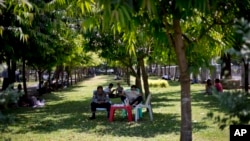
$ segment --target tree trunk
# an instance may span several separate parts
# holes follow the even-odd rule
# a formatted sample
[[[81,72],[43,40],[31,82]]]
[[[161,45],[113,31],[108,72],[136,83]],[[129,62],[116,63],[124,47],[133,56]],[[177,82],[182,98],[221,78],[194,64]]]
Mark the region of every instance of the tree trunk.
[[[139,62],[140,61],[138,64],[140,65],[142,73],[143,84],[145,93],[145,100],[146,98],[149,94],[150,93],[149,88],[148,77],[144,62],[143,58],[140,58]]]
[[[223,54],[222,58],[221,56],[222,61],[221,70],[221,78],[224,79],[225,78],[226,79],[230,79],[231,77],[231,59],[230,54]]]
[[[138,58],[137,60],[138,62],[137,66],[137,70],[136,74],[135,78],[136,76],[135,80],[135,84],[137,87],[137,89],[138,87],[143,94],[142,89],[141,76],[141,69],[139,63],[140,62]]]
[[[126,67],[126,79],[125,77],[127,85],[130,86],[131,85],[130,82],[130,76],[129,67]]]
[[[36,69],[34,76],[35,74],[35,81],[39,80],[38,79],[38,73]]]
[[[72,87],[73,83],[73,78],[71,74],[70,76],[70,84]]]
[[[49,71],[48,75],[49,73],[48,80],[48,85],[50,88],[51,84],[51,70],[49,68],[48,72]]]
[[[244,61],[244,70],[245,74],[244,79],[245,83],[244,88],[246,93],[248,93],[248,87],[249,83],[248,80],[249,74],[248,70],[249,64],[247,61]]]
[[[75,85],[77,82],[77,75],[76,68],[74,72],[75,72]]]
[[[22,77],[23,84],[24,94],[27,98],[28,96],[27,88],[26,81],[26,69],[25,60],[23,57],[22,62],[22,73],[23,77],[22,75],[23,79]]]
[[[185,51],[184,41],[183,41],[181,28],[180,24],[180,20],[179,18],[175,19],[175,17],[173,21],[174,35],[174,41],[175,53],[176,53],[179,66],[180,74],[181,94],[181,135],[180,140],[183,141],[191,141],[192,139],[192,125],[191,106],[190,87],[190,77],[188,69],[188,65],[186,56]]]
[[[10,76],[10,84],[14,83],[16,81],[15,77],[16,79],[15,75],[16,67],[16,61],[12,60],[11,61],[11,68],[10,73],[11,71]]]
[[[39,85],[38,91],[39,89],[39,95],[43,94],[41,93],[42,83],[43,85],[42,76],[42,71],[40,70],[37,71],[38,75],[38,79]]]

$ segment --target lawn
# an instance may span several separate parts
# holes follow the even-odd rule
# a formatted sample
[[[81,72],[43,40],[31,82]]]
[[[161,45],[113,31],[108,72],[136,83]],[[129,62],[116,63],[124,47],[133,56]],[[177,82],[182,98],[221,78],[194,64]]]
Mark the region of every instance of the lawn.
[[[92,121],[88,120],[90,113],[90,103],[92,95],[92,91],[99,85],[107,86],[111,82],[115,83],[119,81],[112,80],[113,76],[96,76],[96,77],[85,80],[77,85],[58,92],[54,92],[43,96],[46,101],[46,106],[42,108],[24,108],[10,109],[3,111],[4,115],[9,114],[15,116],[15,122],[9,125],[6,131],[2,132],[1,131],[0,140],[23,141],[66,141],[70,140],[75,141],[125,141],[129,140],[148,141],[175,141],[179,140],[180,134],[180,87],[178,82],[169,82],[170,86],[166,88],[150,88],[152,95],[152,103],[154,120],[150,121],[148,114],[143,109],[143,118],[136,122],[127,123],[127,119],[122,116],[120,111],[116,112],[115,121],[111,123],[107,120],[105,111],[100,111],[96,113],[97,119]],[[201,91],[204,90],[204,85],[199,84],[191,85],[192,95],[192,109],[193,131],[193,140],[198,141],[229,141],[229,129],[227,128],[222,131],[211,120],[206,118],[206,114],[211,111],[218,114],[224,114],[218,107],[218,104],[213,96],[204,96]],[[112,103],[120,103],[120,99],[112,99]],[[124,87],[127,87],[124,82],[120,81]]]

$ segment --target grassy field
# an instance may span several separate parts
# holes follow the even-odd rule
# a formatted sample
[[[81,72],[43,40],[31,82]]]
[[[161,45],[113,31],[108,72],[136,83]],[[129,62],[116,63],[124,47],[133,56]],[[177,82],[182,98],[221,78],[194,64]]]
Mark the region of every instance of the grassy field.
[[[24,108],[10,109],[3,111],[4,115],[9,114],[16,116],[15,123],[9,125],[8,130],[0,133],[0,140],[17,141],[66,141],[70,140],[75,141],[126,141],[130,140],[145,141],[175,141],[179,140],[180,134],[180,87],[178,82],[170,82],[168,88],[151,88],[154,120],[150,121],[148,114],[143,110],[143,118],[136,122],[129,123],[126,118],[123,118],[120,111],[116,111],[115,121],[111,123],[106,119],[106,112],[103,111],[97,112],[97,119],[92,121],[88,120],[90,113],[90,103],[93,90],[99,85],[107,86],[111,82],[115,83],[118,82],[111,79],[114,77],[102,76],[97,76],[97,77],[86,80],[71,88],[66,89],[62,91],[44,95],[46,102],[46,106],[42,108]],[[192,95],[192,109],[193,131],[193,140],[198,141],[229,141],[229,129],[227,128],[222,131],[211,120],[206,118],[206,114],[211,111],[218,114],[224,114],[217,106],[218,105],[213,96],[204,96],[202,93],[204,86],[200,84],[191,85]],[[112,99],[112,103],[120,103],[120,99]],[[124,87],[126,87],[124,83],[121,81]]]

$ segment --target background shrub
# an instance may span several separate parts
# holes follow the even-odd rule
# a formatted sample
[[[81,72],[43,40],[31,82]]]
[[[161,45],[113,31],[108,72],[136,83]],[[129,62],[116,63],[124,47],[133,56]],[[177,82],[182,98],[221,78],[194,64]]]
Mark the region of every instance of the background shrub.
[[[218,99],[220,108],[221,108],[225,111],[225,115],[221,115],[215,116],[212,112],[208,113],[208,117],[212,118],[219,126],[221,130],[228,126],[233,124],[248,124],[250,121],[250,105],[249,98],[248,94],[242,91],[225,91],[227,92],[219,93],[213,92],[213,95]]]
[[[164,80],[149,80],[149,87],[156,87],[165,88],[169,86],[168,81]]]

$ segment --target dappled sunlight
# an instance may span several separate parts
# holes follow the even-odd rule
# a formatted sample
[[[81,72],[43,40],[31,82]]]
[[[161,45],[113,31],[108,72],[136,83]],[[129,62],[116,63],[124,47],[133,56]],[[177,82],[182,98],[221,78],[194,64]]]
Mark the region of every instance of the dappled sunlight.
[[[162,138],[171,137],[178,141],[181,120],[180,113],[180,88],[175,86],[171,86],[167,88],[151,88],[152,99],[151,104],[152,104],[154,120],[151,122],[149,116],[145,109],[143,109],[143,117],[137,122],[128,122],[127,117],[123,117],[120,110],[116,111],[114,120],[113,122],[109,122],[106,116],[106,111],[96,111],[96,120],[88,120],[91,114],[90,107],[92,92],[96,87],[96,85],[106,85],[112,79],[111,76],[97,76],[97,77],[85,80],[72,87],[67,88],[60,91],[41,96],[47,101],[45,107],[39,108],[26,108],[10,109],[3,112],[15,115],[16,119],[14,124],[9,126],[9,133],[19,137],[23,134],[38,134],[43,136],[41,138],[53,139],[53,135],[58,135],[59,140],[63,140],[63,134],[68,134],[66,138],[76,138],[76,140],[80,140],[85,135],[87,140],[99,139],[104,137],[116,140],[122,140],[126,138],[143,140],[149,140],[155,138]],[[211,134],[219,131],[213,123],[206,118],[207,112],[215,110],[219,111],[215,99],[211,96],[204,95],[200,92],[204,87],[200,85],[192,86],[192,97],[193,131],[196,137],[200,139],[203,135],[203,132],[210,130]],[[111,99],[112,103],[121,103],[120,97],[115,99]],[[227,134],[224,131],[223,134]]]

